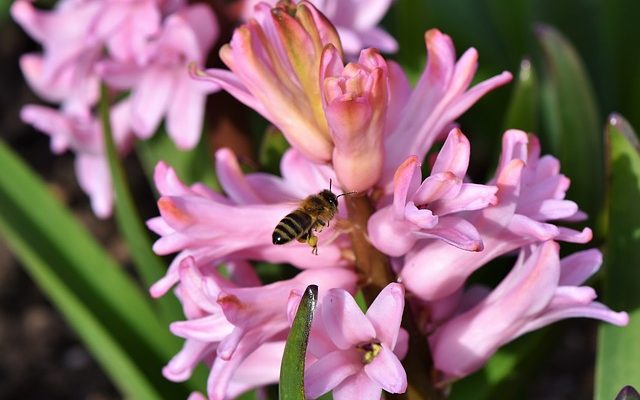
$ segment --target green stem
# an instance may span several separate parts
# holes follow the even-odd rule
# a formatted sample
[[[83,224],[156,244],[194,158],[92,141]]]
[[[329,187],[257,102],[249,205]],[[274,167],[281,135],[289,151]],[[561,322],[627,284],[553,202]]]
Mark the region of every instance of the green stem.
[[[396,276],[391,267],[388,257],[376,249],[367,238],[366,229],[368,220],[374,211],[369,197],[353,195],[354,196],[345,196],[350,220],[353,227],[351,234],[352,247],[356,258],[356,266],[363,292],[368,304],[372,303],[382,289],[392,282],[396,282]],[[415,322],[410,306],[406,304],[401,325],[409,334],[409,351],[403,361],[403,365],[407,374],[408,382],[407,392],[399,395],[393,395],[387,394],[387,398],[415,400],[439,400],[445,398],[444,394],[435,387],[433,380],[433,363],[427,341]]]
[[[126,176],[114,143],[110,118],[110,106],[108,89],[102,84],[99,108],[106,152],[115,194],[115,205],[116,217],[120,230],[126,241],[135,268],[147,288],[163,276],[167,270],[163,261],[151,251],[152,244],[147,231],[137,210],[130,191]],[[171,296],[166,296],[159,300],[160,309],[163,319],[168,323],[181,318],[182,314],[179,304],[176,299]]]

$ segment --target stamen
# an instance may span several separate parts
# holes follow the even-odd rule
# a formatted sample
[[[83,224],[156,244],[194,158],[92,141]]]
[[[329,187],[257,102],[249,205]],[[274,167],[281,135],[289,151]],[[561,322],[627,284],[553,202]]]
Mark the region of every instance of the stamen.
[[[381,344],[377,342],[371,342],[367,343],[356,346],[359,350],[363,351],[362,362],[364,364],[368,364],[372,362],[375,358],[381,352],[382,348]]]

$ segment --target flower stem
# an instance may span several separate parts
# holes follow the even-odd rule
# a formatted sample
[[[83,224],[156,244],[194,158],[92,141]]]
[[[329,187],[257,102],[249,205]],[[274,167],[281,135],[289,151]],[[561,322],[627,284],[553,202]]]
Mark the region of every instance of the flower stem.
[[[352,226],[351,235],[352,246],[356,260],[356,266],[365,298],[368,304],[372,303],[382,289],[392,282],[396,281],[396,276],[391,267],[388,257],[379,251],[368,241],[366,232],[367,222],[374,210],[369,198],[365,196],[352,195],[345,198]],[[403,361],[403,365],[407,374],[408,382],[407,392],[399,395],[386,394],[387,398],[415,400],[439,400],[445,398],[444,394],[433,385],[433,363],[427,341],[416,324],[410,306],[406,304],[401,325],[409,334],[409,351]]]

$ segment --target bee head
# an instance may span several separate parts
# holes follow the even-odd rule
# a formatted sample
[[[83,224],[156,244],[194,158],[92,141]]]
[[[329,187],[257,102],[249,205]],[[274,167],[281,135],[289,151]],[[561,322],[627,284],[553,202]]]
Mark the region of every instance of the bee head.
[[[329,190],[326,189],[319,193],[321,194],[318,194],[334,207],[337,207],[338,203],[337,197],[334,193]]]

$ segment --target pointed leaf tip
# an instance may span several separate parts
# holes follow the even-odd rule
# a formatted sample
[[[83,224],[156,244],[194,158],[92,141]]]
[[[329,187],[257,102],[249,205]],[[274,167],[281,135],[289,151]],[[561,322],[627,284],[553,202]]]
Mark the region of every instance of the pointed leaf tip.
[[[279,392],[279,400],[304,400],[304,381],[305,359],[308,340],[314,313],[316,307],[318,294],[318,285],[309,285],[306,289],[301,299],[286,343],[281,366]]]
[[[640,400],[640,394],[636,391],[634,387],[628,385],[624,387],[623,387],[616,397],[615,400]]]

